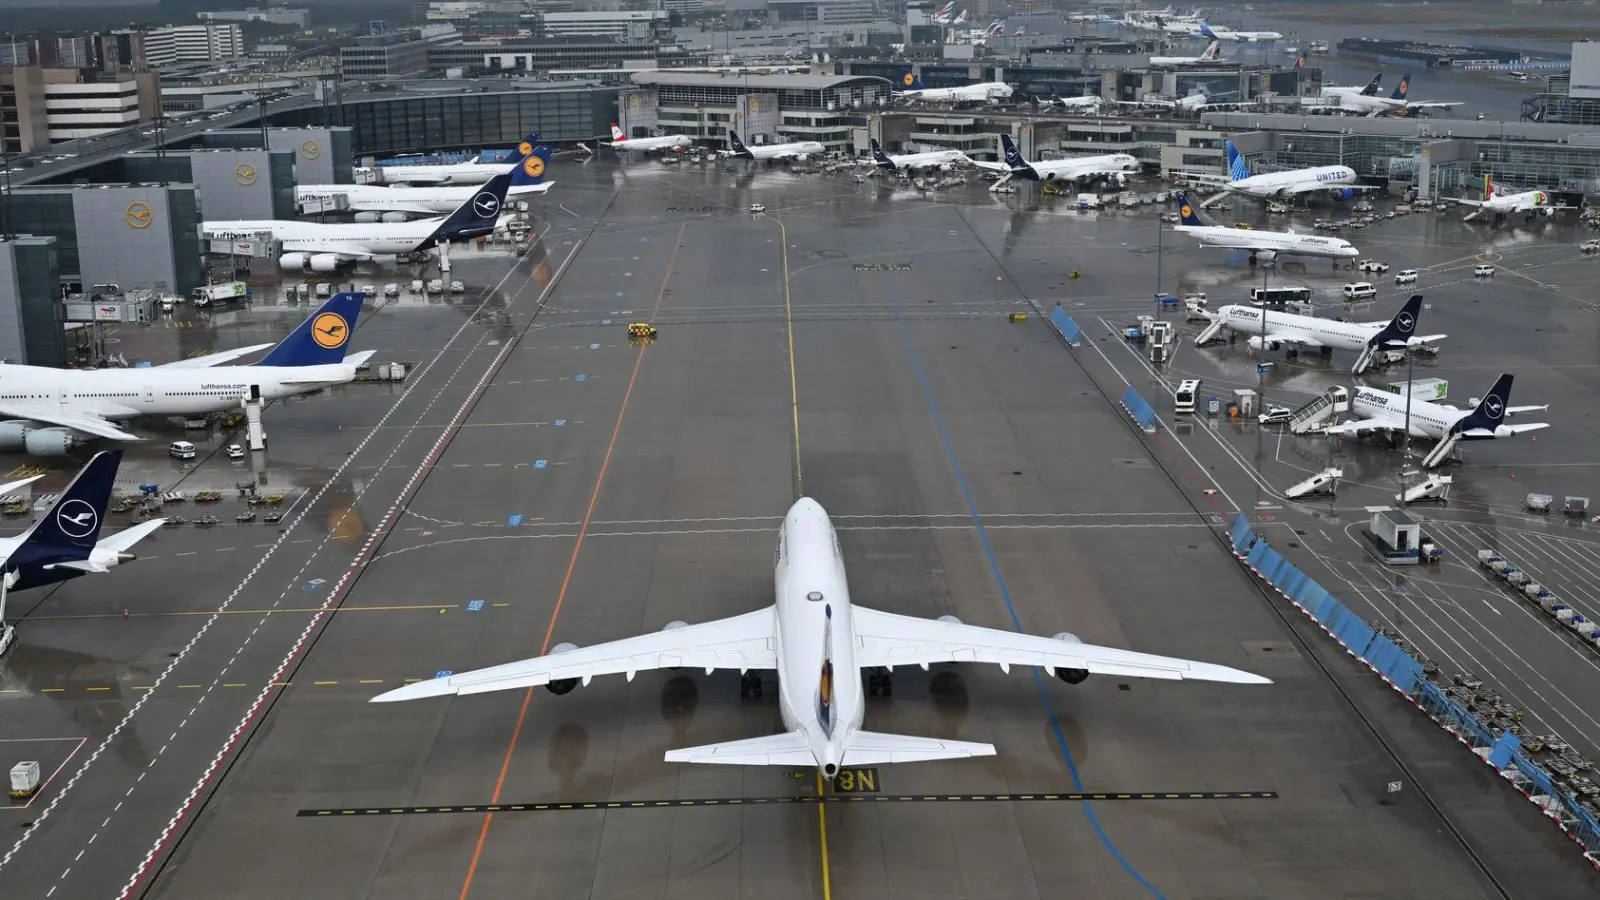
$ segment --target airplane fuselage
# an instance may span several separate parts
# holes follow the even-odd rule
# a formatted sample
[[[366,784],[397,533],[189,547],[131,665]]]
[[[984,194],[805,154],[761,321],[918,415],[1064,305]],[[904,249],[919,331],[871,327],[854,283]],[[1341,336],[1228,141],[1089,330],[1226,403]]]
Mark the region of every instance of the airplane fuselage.
[[[149,415],[193,415],[237,409],[252,386],[258,386],[262,399],[273,400],[311,391],[323,386],[348,382],[354,377],[354,364],[348,363],[313,366],[230,366],[211,368],[69,370],[17,365],[0,365],[0,401],[60,405],[64,410],[89,411],[107,420],[118,421]]]
[[[911,169],[934,168],[967,162],[966,156],[959,151],[950,150],[901,155],[888,157],[895,167],[903,169]]]
[[[1386,327],[1388,323],[1364,323],[1346,322],[1287,313],[1268,311],[1252,306],[1228,305],[1217,310],[1225,328],[1242,335],[1259,337],[1264,333],[1296,332],[1309,336],[1325,346],[1336,349],[1358,351],[1365,349],[1373,338]]]
[[[1397,428],[1403,427],[1407,417],[1405,396],[1365,387],[1357,387],[1351,401],[1351,412],[1359,417],[1391,420]],[[1457,421],[1471,414],[1471,410],[1454,410],[1426,401],[1413,398],[1410,402],[1409,418],[1412,436],[1441,439]]]
[[[1174,230],[1194,237],[1206,246],[1255,251],[1271,251],[1278,254],[1339,258],[1354,258],[1360,254],[1351,244],[1341,239],[1296,234],[1291,232],[1280,232],[1212,226],[1177,225]]]
[[[978,102],[1009,98],[1014,91],[1008,84],[995,82],[951,88],[928,88],[905,91],[900,95],[907,100],[942,102]]]
[[[780,713],[787,729],[804,733],[822,773],[830,779],[837,773],[849,734],[862,726],[865,708],[860,675],[854,662],[850,596],[842,556],[832,524],[820,504],[808,498],[798,501],[788,512],[779,535],[774,577],[777,619],[777,655]]]
[[[826,147],[818,142],[794,142],[794,143],[759,145],[746,145],[755,160],[764,160],[805,157],[826,153]]]
[[[443,215],[452,212],[478,192],[477,185],[459,185],[419,187],[397,187],[370,185],[335,185],[304,185],[296,187],[296,202],[301,204],[314,200],[329,199],[341,195],[348,198],[349,210],[381,212],[391,211],[410,212],[423,212]],[[547,191],[553,182],[535,185],[515,186],[508,190],[508,197],[537,194]]]
[[[510,170],[514,163],[481,163],[469,162],[442,165],[398,166],[383,166],[379,167],[385,182],[412,184],[437,184],[476,185],[486,183],[494,177]]]
[[[282,244],[285,251],[338,252],[346,248],[352,256],[409,254],[423,248],[438,228],[442,217],[395,223],[324,223],[284,220],[250,220],[202,222],[202,235],[208,239],[237,239],[268,231]]]
[[[653,137],[631,138],[623,140],[614,140],[608,144],[613,150],[637,152],[657,152],[689,147],[693,145],[693,140],[687,136],[681,135],[666,135]]]
[[[1346,166],[1325,166],[1319,167],[1254,175],[1228,183],[1228,187],[1233,191],[1258,196],[1275,196],[1287,190],[1293,190],[1308,184],[1312,184],[1332,190],[1343,186],[1356,184],[1358,178],[1354,170]]]

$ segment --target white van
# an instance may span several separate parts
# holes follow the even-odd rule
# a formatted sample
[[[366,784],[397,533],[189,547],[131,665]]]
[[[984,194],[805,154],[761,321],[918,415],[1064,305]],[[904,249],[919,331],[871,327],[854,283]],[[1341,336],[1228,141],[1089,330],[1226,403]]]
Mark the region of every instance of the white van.
[[[169,447],[169,454],[174,458],[184,460],[194,459],[196,456],[196,448],[193,443],[185,441],[178,441],[172,443]]]
[[[1343,286],[1343,296],[1348,300],[1372,299],[1376,294],[1376,288],[1369,282],[1352,282]]]

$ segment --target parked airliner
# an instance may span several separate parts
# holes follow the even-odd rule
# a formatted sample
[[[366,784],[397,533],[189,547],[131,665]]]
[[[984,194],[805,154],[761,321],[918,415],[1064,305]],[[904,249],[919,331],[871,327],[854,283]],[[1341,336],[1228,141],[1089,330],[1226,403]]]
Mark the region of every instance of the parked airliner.
[[[1557,211],[1570,209],[1574,207],[1549,205],[1551,199],[1547,191],[1537,190],[1508,194],[1499,193],[1491,177],[1486,175],[1484,179],[1484,199],[1446,198],[1449,202],[1477,208],[1465,217],[1463,221],[1471,221],[1487,215],[1496,217],[1521,214],[1530,219],[1536,214],[1551,216]]]
[[[1378,96],[1377,88],[1381,73],[1364,88],[1359,90],[1348,87],[1332,87],[1323,89],[1319,99],[1304,107],[1309,111],[1343,112],[1359,114],[1369,118],[1384,115],[1409,115],[1419,110],[1440,109],[1449,109],[1462,105],[1462,102],[1428,101],[1412,101],[1408,99],[1410,73],[1404,74],[1393,93],[1388,97]]]
[[[870,139],[870,144],[873,162],[878,168],[893,172],[903,170],[909,171],[947,169],[954,165],[964,165],[972,162],[959,150],[947,150],[898,155],[891,155],[884,153],[877,139]]]
[[[1201,202],[1200,208],[1204,209],[1233,195],[1243,195],[1260,201],[1287,200],[1310,193],[1323,192],[1337,199],[1349,199],[1357,193],[1376,189],[1356,183],[1359,175],[1351,168],[1343,165],[1323,166],[1251,175],[1245,161],[1232,140],[1227,139],[1225,146],[1229,167],[1229,175],[1226,181],[1217,180],[1216,176],[1203,173],[1189,174],[1187,178],[1212,183],[1221,188],[1221,192]]]
[[[792,142],[779,144],[757,145],[753,147],[746,146],[735,132],[730,129],[728,133],[730,145],[729,155],[741,157],[752,160],[789,160],[802,162],[813,156],[826,153],[826,146],[819,142],[811,141]]]
[[[1368,366],[1376,349],[1405,348],[1431,344],[1446,337],[1446,334],[1415,335],[1424,297],[1412,295],[1392,319],[1378,322],[1352,322],[1274,311],[1251,305],[1232,304],[1223,306],[1208,314],[1215,326],[1204,330],[1194,339],[1197,345],[1207,343],[1221,328],[1248,337],[1247,344],[1254,349],[1278,350],[1280,346],[1289,345],[1302,349],[1335,349],[1353,351],[1358,354],[1353,370],[1358,374]]]
[[[611,123],[612,141],[601,143],[619,152],[669,152],[693,147],[693,139],[685,135],[679,134],[632,138],[628,138],[616,123]]]
[[[1274,31],[1241,31],[1219,26],[1213,27],[1201,22],[1198,30],[1200,35],[1216,40],[1225,40],[1239,42],[1271,42],[1278,41],[1283,37],[1281,33]]]
[[[949,88],[926,88],[918,75],[907,69],[902,75],[903,90],[894,95],[910,102],[954,102],[991,103],[1010,98],[1015,91],[1010,85],[1000,82],[981,83]]]
[[[1000,138],[1004,155],[1004,162],[973,161],[976,166],[1007,173],[994,187],[1016,178],[1044,183],[1061,182],[1086,182],[1098,179],[1109,179],[1121,184],[1125,182],[1125,174],[1139,169],[1140,164],[1137,158],[1125,153],[1034,162],[1026,161],[1008,134],[1002,133]]]
[[[1070,632],[1043,637],[964,624],[951,615],[932,620],[868,609],[852,603],[839,541],[827,514],[817,501],[803,497],[790,508],[779,531],[774,561],[775,605],[733,617],[699,624],[670,621],[659,632],[583,647],[560,643],[546,656],[410,684],[376,696],[372,703],[543,687],[560,696],[600,675],[623,674],[631,681],[639,671],[664,668],[740,670],[742,696],[760,697],[763,670],[775,671],[783,733],[667,751],[667,762],[737,765],[815,766],[829,781],[844,767],[995,755],[993,744],[863,731],[865,695],[892,692],[892,668],[958,662],[1042,668],[1068,684],[1080,684],[1092,674],[1268,685],[1269,679],[1224,666],[1084,644]]]
[[[1357,386],[1351,401],[1351,412],[1360,417],[1328,427],[1322,433],[1330,435],[1357,435],[1375,432],[1388,432],[1404,437],[1408,421],[1411,437],[1435,439],[1441,443],[1422,460],[1425,467],[1439,464],[1456,441],[1504,438],[1549,427],[1548,423],[1505,424],[1505,420],[1515,414],[1549,409],[1548,406],[1509,406],[1513,376],[1502,373],[1488,392],[1472,409],[1464,410],[1451,405],[1410,398],[1409,403],[1405,395]]]
[[[1156,67],[1169,66],[1205,65],[1220,62],[1220,41],[1213,40],[1202,53],[1197,56],[1150,56],[1149,64]]]
[[[538,142],[537,131],[526,136],[519,144],[513,157],[507,161],[492,163],[469,162],[435,165],[399,166],[379,166],[384,183],[473,185],[486,183],[495,176],[505,173],[532,153]]]
[[[414,187],[356,184],[327,184],[296,186],[296,202],[304,212],[319,208],[321,203],[343,196],[350,211],[392,213],[413,216],[433,216],[454,211],[481,191],[483,187],[476,185],[438,185]],[[546,180],[551,154],[551,148],[540,146],[515,169],[507,195],[508,199],[541,194],[553,187],[554,181]]]
[[[1358,257],[1359,253],[1350,243],[1341,239],[1299,234],[1292,231],[1280,232],[1206,225],[1192,208],[1183,192],[1178,192],[1177,197],[1180,204],[1180,223],[1173,230],[1197,238],[1201,246],[1249,251],[1251,263],[1271,261],[1280,255],[1318,256],[1338,260]]]

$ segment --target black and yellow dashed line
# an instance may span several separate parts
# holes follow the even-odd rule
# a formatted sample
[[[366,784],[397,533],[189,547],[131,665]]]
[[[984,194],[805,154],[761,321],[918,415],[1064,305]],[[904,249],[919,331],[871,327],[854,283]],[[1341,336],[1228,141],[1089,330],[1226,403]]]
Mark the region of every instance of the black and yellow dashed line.
[[[1051,802],[1092,801],[1271,800],[1280,798],[1276,791],[1195,791],[1191,792],[1074,792],[1052,793],[848,795],[689,799],[491,804],[442,806],[405,806],[305,809],[297,811],[297,817],[338,817],[606,810],[814,804],[820,801],[831,804],[921,803]]]

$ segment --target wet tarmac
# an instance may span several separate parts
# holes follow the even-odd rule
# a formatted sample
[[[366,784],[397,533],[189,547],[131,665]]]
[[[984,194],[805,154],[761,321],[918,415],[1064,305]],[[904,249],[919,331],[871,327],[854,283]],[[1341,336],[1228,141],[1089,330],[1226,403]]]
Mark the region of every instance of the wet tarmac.
[[[377,896],[1016,897],[1580,897],[1596,886],[1568,842],[1472,757],[1265,592],[1224,551],[1213,523],[1259,499],[1247,468],[1254,431],[1136,434],[1115,402],[1123,373],[1147,389],[1157,380],[1107,332],[1151,303],[1155,213],[1058,213],[1028,192],[996,198],[978,187],[929,200],[879,184],[752,169],[596,162],[562,167],[533,253],[456,260],[468,289],[459,300],[369,308],[352,345],[419,365],[402,385],[358,385],[266,411],[271,446],[241,469],[209,456],[187,478],[219,485],[267,475],[300,490],[284,522],[158,532],[137,564],[15,600],[22,644],[1,662],[0,715],[56,775],[0,850],[0,878],[26,896],[283,897]],[[952,667],[897,674],[894,696],[871,701],[867,727],[996,743],[994,759],[881,767],[820,808],[813,776],[780,769],[668,766],[665,749],[769,733],[779,725],[774,699],[740,700],[732,673],[656,672],[600,681],[560,699],[538,690],[374,707],[366,699],[407,681],[532,656],[562,640],[584,644],[747,611],[771,602],[771,544],[783,511],[799,492],[818,498],[836,518],[856,598],[865,605],[1237,665],[1276,679],[1269,688],[1095,679],[1076,687],[1018,672]],[[1430,324],[1454,335],[1437,363],[1458,365],[1495,341],[1472,324],[1500,309],[1480,285],[1448,285],[1450,259],[1476,255],[1471,235],[1413,218],[1384,249],[1396,267],[1432,259]],[[1213,278],[1213,303],[1254,276],[1205,252],[1162,251],[1163,280]],[[1244,351],[1184,348],[1165,374],[1254,370]],[[1065,350],[1035,314],[1059,301],[1087,328],[1087,347]],[[1518,381],[1527,403],[1588,377],[1576,368]],[[176,480],[160,452],[139,450],[128,478]],[[1552,322],[1581,323],[1565,292],[1535,291]],[[1364,566],[1349,540],[1329,527],[1328,565]],[[1275,510],[1284,520],[1334,516],[1350,498],[1331,505]],[[623,326],[637,319],[659,324],[655,343],[629,344]],[[1536,445],[1563,461],[1564,421]],[[1481,455],[1531,452],[1508,441]],[[389,269],[354,281],[400,281]],[[1486,291],[1511,289],[1511,267]]]

